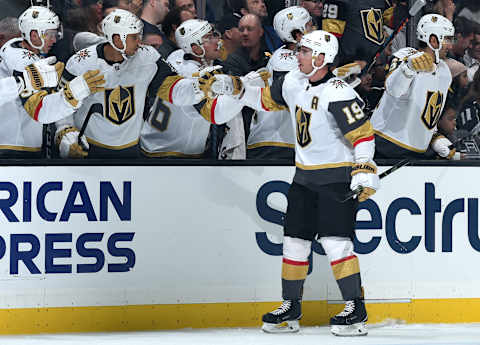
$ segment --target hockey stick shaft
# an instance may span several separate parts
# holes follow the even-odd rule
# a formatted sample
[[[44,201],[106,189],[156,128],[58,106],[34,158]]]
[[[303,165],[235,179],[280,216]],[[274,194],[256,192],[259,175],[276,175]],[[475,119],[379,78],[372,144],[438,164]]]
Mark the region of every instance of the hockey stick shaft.
[[[400,161],[379,175],[379,179],[382,179],[394,172],[400,168],[409,164],[412,161],[408,158],[407,158]],[[356,188],[356,189],[349,192],[345,195],[345,199],[341,202],[345,202],[351,199],[362,192],[363,188],[364,187],[360,186]]]
[[[412,6],[409,10],[408,14],[399,24],[392,33],[377,50],[372,60],[366,66],[362,71],[361,75],[363,75],[370,72],[372,68],[373,68],[375,64],[377,59],[387,47],[390,43],[398,34],[403,29],[410,19],[410,18],[415,16],[426,4],[426,0],[417,0]]]

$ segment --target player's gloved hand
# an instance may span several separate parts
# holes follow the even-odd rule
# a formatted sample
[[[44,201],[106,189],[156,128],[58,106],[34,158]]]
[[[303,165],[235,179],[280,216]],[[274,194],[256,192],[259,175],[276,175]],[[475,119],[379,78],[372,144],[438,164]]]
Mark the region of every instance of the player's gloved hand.
[[[435,68],[434,60],[432,56],[429,54],[423,52],[419,52],[415,54],[408,57],[407,61],[407,65],[410,70],[417,72],[433,72]]]
[[[85,158],[88,154],[89,146],[85,136],[83,135],[81,138],[81,145],[78,140],[79,130],[75,127],[67,125],[58,128],[55,135],[55,140],[56,144],[59,149],[60,157],[63,158]]]
[[[450,145],[452,145],[451,141],[447,138],[441,135],[438,135],[433,137],[431,144],[432,149],[441,157],[443,158],[455,160],[460,159],[460,154],[457,154],[455,148],[450,149]]]
[[[362,202],[366,200],[376,192],[379,188],[380,183],[379,178],[377,174],[377,167],[374,161],[369,161],[364,163],[355,163],[352,169],[352,178],[350,186],[350,189],[357,192],[358,201]]]
[[[194,88],[198,90],[199,97],[199,101],[206,97],[210,98],[214,98],[217,96],[212,92],[211,87],[212,84],[215,80],[215,75],[219,74],[222,66],[209,66],[192,75],[194,77],[196,77],[194,85]]]
[[[60,62],[56,62],[56,57],[47,57],[25,67],[25,69],[23,72],[24,89],[31,92],[37,91],[43,88],[52,88],[57,87],[64,69],[64,63]]]
[[[332,73],[339,78],[346,81],[347,83],[353,87],[357,86],[361,83],[361,79],[360,79],[356,76],[361,73],[362,69],[360,64],[355,62],[353,63],[347,64],[334,69]]]
[[[103,86],[105,83],[104,75],[98,70],[90,70],[80,76],[78,76],[69,82],[66,83],[63,89],[64,98],[72,107],[77,108],[80,106],[80,102],[91,94],[98,92],[104,91],[105,89]]]
[[[231,96],[235,98],[239,98],[243,95],[244,87],[243,83],[240,77],[223,74],[217,74],[214,81],[211,85],[211,91],[216,94],[221,95],[227,95]]]
[[[240,78],[243,84],[246,85],[257,87],[265,87],[269,82],[271,75],[267,69],[265,68],[260,68],[259,70],[250,72],[244,76]]]

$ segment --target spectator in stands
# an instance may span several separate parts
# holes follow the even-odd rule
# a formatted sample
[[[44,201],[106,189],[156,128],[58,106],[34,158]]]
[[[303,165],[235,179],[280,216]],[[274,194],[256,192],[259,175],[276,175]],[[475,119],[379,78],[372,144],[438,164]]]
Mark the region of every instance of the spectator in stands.
[[[456,137],[454,134],[456,127],[456,122],[457,110],[455,104],[450,102],[448,97],[439,121],[437,125],[437,130],[433,136],[428,150],[425,156],[429,158],[455,160],[459,160],[464,157],[461,153],[456,151],[455,145],[451,144],[456,142]]]
[[[457,130],[464,130],[470,132],[474,128],[480,124],[480,73],[477,69],[477,71],[474,75],[472,83],[470,83],[468,92],[461,102],[459,109],[460,109],[459,114],[457,117]]]
[[[271,55],[265,45],[263,37],[264,32],[262,26],[260,18],[254,14],[246,14],[239,20],[239,30],[241,34],[241,47],[234,52],[230,54],[226,60],[222,64],[226,73],[237,76],[242,76],[266,66]],[[241,139],[235,140],[235,145],[238,146],[239,142],[243,140],[243,145],[245,145],[245,140],[248,136],[251,120],[254,112],[250,108],[244,107],[242,111],[242,117],[243,125],[238,123],[238,117],[231,120],[237,124],[226,123],[229,130],[227,139],[223,140],[224,144],[229,141],[230,136]],[[229,151],[230,149],[222,145],[220,151]],[[246,158],[246,146],[244,149]]]
[[[223,16],[222,20],[217,24],[217,30],[221,33],[222,37],[222,54],[220,58],[223,61],[225,61],[229,55],[238,49],[241,45],[241,35],[240,31],[238,27],[239,21],[239,17],[232,14],[228,14]]]
[[[13,38],[20,37],[21,35],[18,24],[18,19],[13,17],[7,17],[0,20],[0,46],[1,48],[4,44],[6,42]]]
[[[317,28],[315,29],[321,29],[322,14],[323,8],[323,1],[321,0],[300,0],[299,2],[299,6],[301,6],[308,10],[312,18],[313,25]]]
[[[161,36],[157,34],[153,33],[149,33],[144,35],[143,36],[142,43],[153,47],[158,51],[160,47],[163,43],[163,40]]]
[[[471,82],[473,80],[473,76],[479,68],[480,64],[480,31],[475,31],[473,39],[471,44],[471,48],[467,49],[467,50],[464,56],[464,62],[468,69],[467,73]]]
[[[453,19],[455,11],[455,4],[453,0],[436,0],[434,3],[431,13],[436,13],[441,15],[453,22]]]
[[[453,79],[449,90],[450,102],[456,106],[460,106],[460,101],[465,97],[468,91],[468,85],[469,83],[467,73],[467,69],[465,65],[455,60],[450,58],[444,60],[449,68],[451,72]]]
[[[457,17],[454,22],[455,30],[455,36],[456,40],[453,45],[451,50],[449,53],[449,57],[454,59],[462,63],[466,50],[471,48],[474,35],[474,23],[467,19],[461,17]]]
[[[164,40],[166,39],[165,35],[158,26],[162,23],[169,10],[169,0],[146,0],[145,4],[142,11],[141,18],[144,25],[143,32],[144,34],[153,33],[160,35]]]
[[[144,5],[146,1],[144,0],[120,0],[120,3],[119,8],[125,9],[133,13],[137,16],[140,16],[142,12]]]
[[[197,12],[195,4],[193,0],[173,0],[171,4],[173,3],[173,7],[171,6],[173,8],[177,8],[182,9],[189,11],[190,11],[193,16],[193,18],[197,18]]]
[[[175,33],[176,29],[180,26],[180,24],[189,19],[194,19],[192,12],[187,10],[178,8],[174,8],[173,10],[169,11],[164,20],[162,25],[162,29],[164,33],[166,38],[162,44],[159,49],[160,53],[166,60],[171,53],[179,48],[177,45],[175,38]]]
[[[242,6],[240,9],[240,13],[244,16],[247,14],[254,14],[260,19],[264,33],[264,39],[266,47],[268,52],[273,53],[277,49],[282,46],[282,42],[275,31],[272,25],[268,24],[268,15],[267,8],[265,4],[264,0],[243,0]]]

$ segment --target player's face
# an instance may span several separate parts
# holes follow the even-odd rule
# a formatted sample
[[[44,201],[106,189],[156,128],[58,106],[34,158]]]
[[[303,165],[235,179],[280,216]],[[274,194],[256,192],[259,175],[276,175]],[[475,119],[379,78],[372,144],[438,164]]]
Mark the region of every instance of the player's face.
[[[220,37],[219,33],[213,31],[202,37],[203,47],[205,51],[205,57],[210,60],[218,59],[219,58],[221,53],[219,48],[219,44]]]
[[[300,71],[303,73],[308,74],[313,71],[312,60],[312,52],[311,48],[303,47],[304,46],[300,47],[297,53],[297,59]]]
[[[322,0],[316,0],[312,1],[304,1],[302,5],[303,7],[309,11],[310,15],[317,17],[321,17],[322,15],[323,5],[321,1]]]
[[[127,34],[126,45],[125,54],[128,56],[134,56],[137,51],[141,42],[141,34],[129,34],[128,36]]]
[[[440,50],[439,55],[441,59],[445,59],[447,57],[447,53],[451,50],[454,43],[454,37],[448,36],[450,37],[445,37],[442,43],[442,47]]]

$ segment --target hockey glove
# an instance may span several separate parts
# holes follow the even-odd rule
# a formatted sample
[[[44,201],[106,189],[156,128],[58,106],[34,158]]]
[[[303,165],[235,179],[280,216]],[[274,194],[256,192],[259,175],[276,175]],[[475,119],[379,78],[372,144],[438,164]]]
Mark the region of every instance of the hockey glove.
[[[460,159],[460,154],[457,154],[455,148],[450,149],[449,146],[452,145],[451,141],[442,135],[435,135],[432,139],[431,146],[434,151],[441,157],[444,158],[451,160],[456,160]]]
[[[91,94],[98,92],[104,91],[106,89],[102,86],[105,84],[104,74],[100,74],[100,70],[92,70],[83,74],[66,83],[63,89],[64,98],[72,107],[76,109],[80,106],[80,102]]]
[[[376,192],[379,188],[379,178],[377,174],[377,167],[374,161],[370,161],[365,163],[355,163],[352,169],[352,177],[350,187],[351,190],[357,192],[358,201],[362,202],[366,200]]]
[[[25,67],[25,69],[23,72],[24,89],[32,92],[37,91],[43,88],[52,88],[57,87],[62,73],[63,73],[64,65],[62,62],[56,62],[56,57],[47,57],[49,58],[42,59],[36,62]]]
[[[339,78],[346,81],[348,84],[355,88],[357,86],[361,83],[361,79],[360,79],[356,76],[362,72],[360,64],[356,63],[351,63],[346,65],[342,66],[339,67],[334,70],[333,69],[333,74]]]
[[[207,97],[211,99],[215,98],[217,96],[212,92],[211,87],[212,84],[215,80],[215,75],[222,72],[220,72],[221,66],[210,66],[203,69],[198,72],[193,74],[192,76],[197,77],[194,87],[198,88],[203,95],[202,99],[203,98]]]
[[[255,87],[262,87],[262,88],[268,85],[269,85],[269,80],[271,76],[270,72],[265,68],[258,69],[260,70],[250,72],[244,76],[240,78],[243,84]]]
[[[434,60],[432,56],[429,54],[422,52],[420,52],[415,54],[408,57],[407,61],[407,65],[410,70],[417,72],[433,72],[435,68]]]
[[[89,145],[84,134],[81,138],[81,145],[79,145],[78,140],[79,130],[75,127],[66,125],[68,126],[63,126],[57,129],[55,137],[55,141],[60,153],[60,158],[85,158],[88,154]]]
[[[231,96],[235,98],[240,98],[243,94],[244,88],[243,83],[240,77],[223,74],[219,74],[215,76],[215,80],[211,85],[211,91],[216,94],[221,95],[227,95]]]

